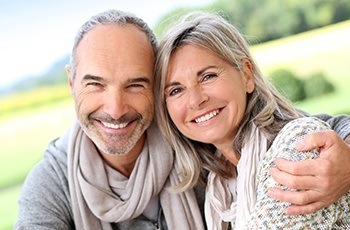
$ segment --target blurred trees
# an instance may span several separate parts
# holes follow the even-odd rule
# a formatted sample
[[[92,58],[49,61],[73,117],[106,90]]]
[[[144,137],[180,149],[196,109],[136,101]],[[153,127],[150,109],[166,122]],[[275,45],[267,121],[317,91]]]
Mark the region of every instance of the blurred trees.
[[[282,69],[277,69],[273,71],[270,75],[271,75],[271,81],[278,91],[286,97],[293,102],[304,100],[306,96],[305,94],[304,87],[304,82],[291,71],[291,70],[280,68]]]
[[[350,0],[310,0],[306,1],[298,0],[286,0],[282,1],[270,0],[216,0],[213,4],[199,8],[201,10],[218,11],[224,15],[226,19],[238,28],[245,35],[256,37],[258,39],[252,39],[249,43],[254,44],[258,42],[263,42],[280,38],[332,24],[338,22],[350,19]],[[196,9],[192,8],[181,8],[173,11],[161,18],[159,22],[154,29],[156,34],[160,38],[164,32],[178,16],[184,13]]]
[[[270,76],[271,82],[278,91],[287,98],[293,102],[301,101],[307,99],[313,98],[327,94],[335,91],[335,88],[333,84],[327,80],[326,76],[321,72],[313,73],[308,76],[301,77],[296,74],[291,70],[283,68],[279,68],[274,70],[269,74]]]

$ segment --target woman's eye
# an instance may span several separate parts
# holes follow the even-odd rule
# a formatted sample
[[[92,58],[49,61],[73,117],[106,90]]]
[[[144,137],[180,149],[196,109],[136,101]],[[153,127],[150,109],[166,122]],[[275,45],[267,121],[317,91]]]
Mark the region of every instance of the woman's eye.
[[[183,90],[180,88],[177,88],[170,90],[168,95],[171,96],[173,96],[181,92]]]
[[[208,74],[206,75],[202,78],[202,81],[206,81],[216,77],[218,76],[215,74]]]

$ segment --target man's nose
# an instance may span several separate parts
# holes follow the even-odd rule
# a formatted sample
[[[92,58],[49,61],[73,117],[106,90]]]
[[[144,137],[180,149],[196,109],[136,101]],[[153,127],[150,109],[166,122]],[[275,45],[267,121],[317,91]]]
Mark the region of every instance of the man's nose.
[[[127,99],[125,95],[121,90],[115,89],[109,89],[104,100],[104,109],[107,114],[116,119],[120,118],[120,117],[128,112]]]

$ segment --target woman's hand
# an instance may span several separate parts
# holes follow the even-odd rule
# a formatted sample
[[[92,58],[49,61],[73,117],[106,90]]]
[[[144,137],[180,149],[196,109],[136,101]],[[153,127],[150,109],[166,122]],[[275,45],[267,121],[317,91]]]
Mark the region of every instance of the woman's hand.
[[[271,175],[275,181],[288,187],[302,190],[300,191],[283,191],[279,189],[273,188],[269,190],[268,195],[271,197],[281,201],[288,202],[293,204],[285,210],[286,214],[293,215],[309,213],[314,212],[327,206],[333,203],[350,190],[350,144],[350,136],[345,139],[346,143],[332,130],[328,130],[315,133],[309,134],[301,141],[297,145],[297,151],[308,151],[314,149],[318,149],[320,153],[320,157],[316,159],[312,159],[299,162],[291,162],[280,158],[275,160],[277,167],[270,170]]]

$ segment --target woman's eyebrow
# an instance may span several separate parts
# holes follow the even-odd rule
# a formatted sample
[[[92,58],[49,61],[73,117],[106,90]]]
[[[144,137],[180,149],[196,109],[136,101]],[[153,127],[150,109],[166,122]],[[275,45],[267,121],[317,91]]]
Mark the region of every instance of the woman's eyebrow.
[[[216,66],[210,65],[212,66],[209,66],[205,67],[198,71],[197,72],[197,76],[199,76],[203,74],[203,72],[204,72],[209,69],[214,68],[219,68]]]
[[[165,85],[165,89],[167,89],[167,88],[172,86],[181,85],[179,82],[171,82]]]

